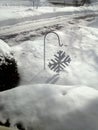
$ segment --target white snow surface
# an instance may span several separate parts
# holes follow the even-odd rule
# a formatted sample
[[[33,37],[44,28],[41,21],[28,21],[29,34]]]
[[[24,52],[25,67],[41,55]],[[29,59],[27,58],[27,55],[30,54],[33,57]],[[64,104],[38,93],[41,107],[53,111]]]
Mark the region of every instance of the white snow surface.
[[[0,39],[0,56],[6,56],[4,57],[9,56],[11,56],[11,49],[8,45],[8,44],[4,42],[4,41]]]
[[[75,85],[79,84],[84,85],[98,89],[98,79],[97,81],[98,75],[98,66],[97,68],[98,60],[98,47],[97,43],[98,39],[98,29],[93,28],[88,26],[88,27],[82,23],[84,21],[82,21],[78,24],[70,25],[70,24],[66,22],[65,26],[61,31],[57,32],[60,36],[61,42],[62,42],[64,46],[60,48],[58,44],[57,38],[56,36],[52,34],[48,34],[46,41],[46,70],[44,70],[44,63],[43,59],[44,55],[43,51],[44,47],[44,43],[43,41],[44,37],[41,37],[33,41],[26,41],[20,44],[21,45],[12,46],[13,53],[16,58],[18,64],[19,70],[21,77],[21,84],[29,83],[30,84],[35,83],[33,84],[40,83],[47,83],[65,85]],[[71,62],[69,66],[70,67],[66,67],[64,72],[63,72],[59,75],[49,69],[48,65],[49,61],[53,58],[54,54],[56,54],[58,50],[62,50],[66,52],[67,55],[70,55],[72,61]],[[89,38],[89,42],[88,44],[88,40]]]
[[[90,88],[83,86],[77,86],[73,87],[69,86],[60,86],[54,85],[38,84],[40,85],[36,85],[22,86],[18,88],[4,92],[3,91],[0,95],[0,120],[2,120],[2,122],[6,122],[6,119],[10,119],[10,121],[13,128],[17,122],[18,123],[21,122],[26,129],[43,130],[71,130],[92,130],[92,129],[96,130],[98,129],[98,125],[97,121],[98,117],[98,101],[97,103],[98,97],[98,91],[93,89],[94,88]]]
[[[85,14],[89,14],[89,10],[86,10],[87,7],[82,8],[80,7],[77,9],[73,7],[66,8],[52,8],[48,7],[51,13],[57,11],[66,11],[67,14],[66,19],[59,23],[63,27],[58,31],[57,29],[56,32],[60,35],[60,39],[64,46],[59,48],[57,38],[55,35],[51,34],[48,35],[46,41],[46,70],[44,70],[43,56],[43,47],[44,43],[43,41],[44,37],[41,35],[32,39],[27,40],[23,42],[20,40],[18,44],[12,41],[17,41],[26,35],[18,35],[7,43],[12,46],[10,47],[4,42],[0,39],[0,53],[6,55],[6,53],[13,52],[15,59],[16,59],[21,80],[20,85],[16,88],[4,92],[0,92],[0,121],[4,123],[8,118],[11,124],[11,127],[16,127],[16,123],[21,123],[26,130],[98,130],[98,76],[98,16],[94,17],[98,12],[97,4],[93,6],[96,8],[88,7],[93,12],[93,16],[89,17],[85,17]],[[66,67],[64,72],[57,74],[49,69],[48,64],[51,59],[58,50],[62,50],[66,52],[66,54],[70,55],[72,61],[68,67]],[[13,13],[12,8],[10,11],[9,6],[5,11],[9,10],[10,13],[8,19],[6,14],[5,17],[1,16],[0,21],[5,21],[11,18],[17,19],[23,15],[18,16],[19,13],[21,14],[25,11],[23,18],[24,17],[29,15],[30,16],[39,15],[44,12],[48,8],[41,8],[37,11],[30,8],[30,15],[27,13],[26,7],[22,7],[17,15],[17,12],[18,7],[15,8],[15,14],[11,15]],[[8,29],[6,33],[10,34],[12,29],[13,33],[17,32],[17,24],[14,25],[14,32],[11,25],[2,27],[0,29],[1,33],[7,29]],[[81,17],[77,19],[71,17],[68,12],[73,11],[77,11],[81,12],[85,9],[81,19]],[[26,21],[22,23],[18,27],[21,31],[21,25],[24,25],[24,30],[26,29]],[[40,26],[44,27],[45,25],[39,20],[38,26]],[[57,18],[52,24],[54,25],[58,23],[57,21],[62,20]],[[33,34],[37,34],[36,30],[33,30]],[[49,21],[47,18],[45,22]],[[36,27],[36,20],[34,25]],[[29,36],[32,32],[28,33]],[[3,8],[1,8],[1,9],[3,13]],[[21,9],[24,11],[21,13]],[[75,16],[79,16],[76,13]],[[38,28],[40,31],[42,29]],[[34,14],[31,12],[34,11]]]

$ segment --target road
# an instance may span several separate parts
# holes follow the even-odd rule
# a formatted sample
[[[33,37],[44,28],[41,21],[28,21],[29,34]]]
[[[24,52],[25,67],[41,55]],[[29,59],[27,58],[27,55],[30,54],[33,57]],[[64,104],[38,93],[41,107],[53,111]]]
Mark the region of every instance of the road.
[[[74,11],[76,12],[71,13],[73,12],[60,12],[46,13],[44,14],[31,17],[27,17],[18,19],[12,19],[1,21],[0,22],[0,36],[9,35],[17,34],[19,33],[28,31],[38,29],[36,28],[40,28],[46,26],[50,26],[61,23],[65,20],[67,20],[69,18],[74,18],[74,17],[86,15],[85,12],[85,11],[80,12],[78,11]],[[95,12],[93,12],[90,10],[88,10],[89,14],[90,16],[90,14],[95,15]]]

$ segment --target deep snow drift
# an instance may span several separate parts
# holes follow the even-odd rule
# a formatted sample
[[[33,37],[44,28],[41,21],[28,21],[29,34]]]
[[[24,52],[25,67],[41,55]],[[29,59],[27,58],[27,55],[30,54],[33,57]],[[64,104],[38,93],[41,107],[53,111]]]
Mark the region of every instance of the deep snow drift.
[[[12,127],[18,126],[16,125],[21,122],[22,127],[28,130],[32,129],[37,130],[65,130],[93,130],[91,129],[97,130],[98,128],[98,122],[97,124],[98,116],[98,101],[97,103],[98,97],[98,92],[95,90],[91,88],[80,86],[73,87],[69,86],[46,85],[38,84],[40,85],[22,86],[9,91],[4,92],[0,94],[0,120],[5,123],[8,118],[10,122]]]

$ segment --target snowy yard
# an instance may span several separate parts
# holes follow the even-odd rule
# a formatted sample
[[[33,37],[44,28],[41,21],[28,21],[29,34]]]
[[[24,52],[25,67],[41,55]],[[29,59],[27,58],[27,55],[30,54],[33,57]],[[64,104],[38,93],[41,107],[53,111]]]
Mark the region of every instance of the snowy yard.
[[[6,91],[0,92],[0,125],[10,126],[12,128],[22,130],[98,130],[98,3],[96,4],[92,4],[91,6],[77,7],[39,7],[37,10],[32,7],[0,6],[0,38],[3,40],[0,40],[0,54],[6,56],[12,53],[17,63],[18,71],[20,76],[20,80],[19,85],[15,88]],[[65,54],[71,58],[70,64],[64,68],[64,71],[57,73],[50,69],[48,65],[57,53],[58,51],[62,51]],[[54,33],[49,33],[45,39],[46,43],[45,60],[46,69],[44,69],[44,40],[45,34],[52,31],[56,32]],[[64,44],[60,48],[57,37],[55,34],[56,33],[60,36],[60,44]]]

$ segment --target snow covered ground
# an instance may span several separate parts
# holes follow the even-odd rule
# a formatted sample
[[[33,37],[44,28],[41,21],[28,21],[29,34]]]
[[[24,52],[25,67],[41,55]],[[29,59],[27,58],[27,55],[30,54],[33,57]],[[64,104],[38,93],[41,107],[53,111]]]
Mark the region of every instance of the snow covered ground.
[[[66,86],[48,85],[38,84],[40,85],[23,86],[13,89],[14,90],[4,92],[0,94],[0,119],[2,122],[6,122],[6,119],[10,119],[11,125],[13,127],[17,126],[18,123],[22,123],[22,128],[29,130],[35,129],[34,130],[61,130],[92,130],[92,129],[96,130],[98,129],[98,125],[97,121],[98,117],[98,101],[97,103],[98,97],[98,92],[94,89],[83,86],[74,86],[76,87]]]
[[[19,128],[19,124],[21,124],[21,130],[25,128],[27,130],[98,130],[98,71],[98,8],[98,4],[94,5],[94,4],[90,6],[81,7],[75,8],[77,7],[41,7],[37,10],[30,7],[15,7],[15,9],[12,7],[1,7],[1,11],[8,12],[8,14],[4,15],[2,13],[0,20],[0,38],[7,42],[10,47],[10,51],[12,51],[17,62],[20,76],[21,80],[19,85],[17,88],[0,93],[0,120],[4,125],[8,119],[11,127]],[[48,65],[51,60],[54,56],[59,50],[64,51],[71,59],[71,63],[66,67],[64,71],[58,74],[49,69]],[[51,33],[47,35],[46,40],[46,68],[44,71],[44,37],[46,33],[51,31],[55,31],[60,36],[60,40],[63,45],[62,47],[59,46],[56,35]],[[2,44],[1,40],[0,47],[1,51],[6,53]],[[35,20],[31,19],[30,17],[34,18],[37,14],[39,18]],[[11,19],[12,22],[16,18],[16,23],[9,24]],[[51,14],[48,16],[44,15]],[[29,20],[26,18],[29,17]]]

